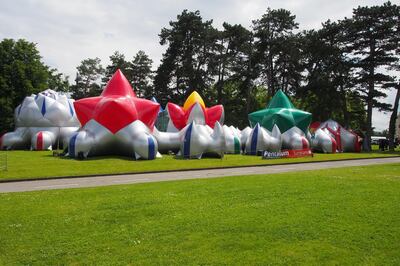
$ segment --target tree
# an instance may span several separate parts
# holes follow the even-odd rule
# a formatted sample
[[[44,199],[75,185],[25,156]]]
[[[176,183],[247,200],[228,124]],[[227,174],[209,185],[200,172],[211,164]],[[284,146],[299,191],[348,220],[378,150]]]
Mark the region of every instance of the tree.
[[[27,96],[33,93],[37,93],[47,88],[49,74],[48,67],[41,62],[41,57],[37,49],[35,44],[22,39],[16,41],[11,39],[3,39],[0,43],[0,132],[12,129],[13,125],[13,120],[14,108]]]
[[[362,7],[354,8],[352,18],[346,20],[347,30],[347,37],[350,41],[350,47],[352,51],[351,55],[354,59],[354,68],[357,69],[357,80],[358,90],[366,103],[367,107],[366,132],[366,146],[370,149],[372,130],[372,113],[374,107],[380,110],[389,110],[391,106],[379,100],[387,96],[382,90],[382,85],[392,81],[392,77],[381,70],[395,61],[396,57],[392,55],[396,45],[391,41],[398,34],[395,29],[398,22],[398,6],[392,5],[389,1],[380,6]]]
[[[344,27],[344,23],[328,21],[322,24],[323,28],[317,31],[313,30],[303,32],[301,48],[303,55],[305,82],[296,92],[296,96],[302,99],[301,106],[312,113],[314,120],[321,121],[331,118],[335,119],[346,127],[362,125],[364,120],[364,114],[362,102],[358,94],[352,89],[354,85],[353,74],[351,67],[351,59],[347,55],[346,40],[343,35]]]
[[[224,30],[219,32],[217,43],[217,50],[215,53],[216,72],[217,80],[215,85],[217,89],[217,103],[223,103],[226,95],[223,95],[223,88],[226,81],[235,77],[235,81],[239,81],[238,75],[242,72],[245,61],[249,61],[250,57],[249,53],[251,49],[253,39],[252,38],[252,33],[241,25],[231,25],[227,23],[223,23]]]
[[[400,81],[396,82],[398,83],[392,83],[392,84],[396,91],[395,101],[394,102],[392,110],[392,113],[390,117],[389,126],[388,137],[389,135],[389,150],[393,151],[395,147],[395,142],[396,126],[396,122],[398,114],[400,97]]]
[[[105,85],[111,78],[115,72],[119,69],[122,71],[129,81],[132,80],[130,76],[130,64],[125,59],[125,55],[117,51],[116,51],[109,57],[111,62],[106,68],[104,77],[102,79],[103,84]]]
[[[299,24],[294,21],[296,16],[291,14],[289,10],[281,9],[273,10],[268,8],[266,12],[260,19],[253,21],[256,54],[255,58],[262,74],[262,79],[265,80],[269,95],[274,95],[277,90],[281,88],[287,92],[289,89],[290,82],[299,83],[298,76],[299,71],[298,67],[300,51],[296,45],[296,39],[293,30],[297,29]]]
[[[151,84],[153,76],[152,75],[153,73],[151,69],[153,62],[144,51],[140,50],[134,57],[130,64],[130,75],[132,79],[131,81],[133,87],[136,91],[139,97],[143,97],[148,98],[154,96],[154,92],[152,84]]]
[[[191,12],[184,10],[181,14],[177,16],[177,21],[173,21],[169,22],[170,28],[162,28],[160,36],[160,45],[168,45],[155,76],[154,83],[157,99],[164,104],[169,100],[175,101],[184,97],[196,90],[201,94],[206,93],[206,89],[211,87],[213,79],[212,77],[215,70],[212,63],[214,52],[216,48],[216,42],[218,31],[212,27],[212,21],[203,21],[199,11]]]
[[[398,78],[393,82],[386,83],[384,87],[393,87],[396,92],[395,100],[393,106],[392,113],[390,119],[388,136],[389,134],[389,150],[393,151],[395,147],[396,122],[398,116],[400,96],[400,79]],[[395,30],[397,34],[393,35],[390,41],[395,47],[396,59],[388,69],[400,73],[400,44],[399,46],[400,40],[400,8],[397,6],[396,12],[394,16],[397,17],[398,22]]]
[[[64,75],[64,74],[58,72],[58,70],[53,68],[54,69],[49,69],[49,77],[47,82],[48,84],[48,88],[49,88],[56,91],[63,92],[69,92],[71,89],[70,84],[68,79],[69,77]]]
[[[215,82],[208,92],[212,99],[216,99],[216,103],[223,104],[226,113],[231,115],[225,117],[225,123],[232,124],[243,127],[248,124],[248,113],[261,107],[258,102],[259,95],[263,93],[258,90],[264,88],[255,86],[254,81],[257,77],[258,73],[255,68],[254,61],[253,34],[241,25],[237,24],[233,25],[227,23],[223,23],[223,30],[218,32],[218,37],[214,54],[209,62],[209,69],[213,69],[214,77]]]
[[[99,95],[101,92],[101,85],[100,81],[104,73],[104,70],[101,64],[101,60],[98,58],[89,58],[82,61],[80,65],[77,68],[77,72],[75,80],[75,85],[71,89],[73,93],[73,98],[78,99],[86,97],[95,96]]]

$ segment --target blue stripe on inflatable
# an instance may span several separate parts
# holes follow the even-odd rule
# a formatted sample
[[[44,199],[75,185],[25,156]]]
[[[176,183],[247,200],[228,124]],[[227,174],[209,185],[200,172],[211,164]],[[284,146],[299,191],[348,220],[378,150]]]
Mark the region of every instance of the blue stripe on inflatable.
[[[75,156],[75,147],[76,139],[78,134],[76,134],[70,139],[69,146],[69,150],[68,152],[70,157],[74,158]]]
[[[251,142],[251,147],[250,154],[253,155],[257,155],[257,143],[258,135],[259,125],[256,125],[253,132]]]
[[[185,158],[190,158],[190,149],[191,135],[193,124],[191,123],[189,127],[187,129],[185,133],[184,143],[183,156]]]
[[[42,115],[44,116],[46,112],[46,106],[45,102],[46,102],[44,97],[42,106],[41,111]]]
[[[39,94],[38,93],[35,97],[35,100],[38,98]]]
[[[18,110],[18,114],[19,116],[22,108],[23,103],[22,102]]]
[[[155,146],[153,138],[150,135],[148,138],[148,159],[153,160],[151,159],[155,159]]]
[[[74,115],[74,111],[73,110],[70,102],[68,101],[70,113],[72,117]]]

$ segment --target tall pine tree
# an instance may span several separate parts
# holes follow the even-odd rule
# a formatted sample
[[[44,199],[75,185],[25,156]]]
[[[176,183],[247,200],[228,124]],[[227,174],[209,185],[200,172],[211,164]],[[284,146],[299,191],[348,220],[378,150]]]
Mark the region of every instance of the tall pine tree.
[[[270,96],[274,95],[278,89],[288,90],[290,85],[289,80],[292,84],[296,78],[300,78],[298,66],[299,61],[300,51],[296,49],[296,40],[293,31],[298,28],[298,24],[295,20],[296,16],[291,14],[289,10],[281,9],[275,10],[268,8],[266,12],[260,19],[253,21],[256,54],[255,58],[261,71],[261,76],[264,80]],[[293,83],[298,85],[299,81]]]
[[[164,104],[169,100],[177,102],[180,101],[193,91],[196,90],[202,95],[212,83],[215,69],[211,68],[215,64],[209,64],[213,58],[216,47],[216,40],[218,36],[218,31],[212,27],[212,21],[203,21],[199,11],[191,12],[184,10],[181,14],[177,16],[177,20],[169,23],[170,27],[162,29],[160,36],[160,45],[168,45],[163,57],[161,63],[156,72],[154,83],[157,99]]]
[[[133,87],[137,93],[138,97],[149,98],[153,96],[154,92],[152,84],[153,74],[152,69],[151,71],[153,61],[149,57],[144,51],[140,50],[134,57],[130,63],[129,70],[129,75],[132,79],[131,82]]]
[[[86,97],[96,96],[100,94],[102,90],[101,84],[101,80],[104,74],[104,70],[101,64],[101,60],[98,58],[89,58],[82,61],[81,60],[81,64],[77,68],[77,72],[75,80],[75,84],[71,88],[73,94],[73,98],[78,99]]]
[[[130,64],[125,59],[125,55],[117,51],[116,51],[109,57],[110,59],[110,64],[106,66],[105,70],[105,74],[103,78],[102,79],[103,84],[105,85],[111,78],[115,72],[119,69],[120,69],[127,78],[129,80],[131,80],[130,73]]]
[[[393,54],[396,45],[391,41],[397,33],[395,27],[399,24],[397,14],[398,7],[388,2],[380,6],[362,7],[354,8],[352,18],[347,19],[347,37],[350,41],[351,55],[355,61],[354,66],[357,70],[357,79],[358,89],[364,99],[367,107],[366,130],[366,142],[365,148],[371,150],[371,136],[373,132],[372,121],[373,108],[386,111],[390,109],[390,105],[384,103],[380,100],[387,96],[383,90],[382,84],[392,81],[392,77],[385,72],[384,68],[388,66],[397,59]]]

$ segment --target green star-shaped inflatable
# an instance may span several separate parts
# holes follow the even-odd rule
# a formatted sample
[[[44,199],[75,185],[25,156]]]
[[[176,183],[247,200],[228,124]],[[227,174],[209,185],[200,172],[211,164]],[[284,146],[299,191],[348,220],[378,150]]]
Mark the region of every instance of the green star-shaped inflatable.
[[[280,89],[274,96],[270,102],[266,109],[260,110],[249,114],[249,118],[250,124],[253,127],[258,123],[263,127],[271,131],[276,123],[282,133],[295,126],[299,128],[307,135],[308,128],[311,122],[312,116],[310,113],[297,109],[294,106],[286,95]]]

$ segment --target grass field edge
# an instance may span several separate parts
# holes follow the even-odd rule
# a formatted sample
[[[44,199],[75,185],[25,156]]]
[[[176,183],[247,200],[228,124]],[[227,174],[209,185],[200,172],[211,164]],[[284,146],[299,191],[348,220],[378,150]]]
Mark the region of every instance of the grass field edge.
[[[31,181],[48,180],[63,179],[86,178],[102,176],[116,176],[127,175],[150,174],[162,173],[179,172],[184,172],[204,170],[227,169],[243,168],[254,167],[279,166],[280,165],[292,165],[314,163],[318,163],[334,161],[334,162],[341,161],[367,160],[374,159],[396,158],[400,157],[399,155],[395,155],[391,156],[385,156],[365,158],[351,158],[343,159],[321,160],[314,161],[292,162],[287,162],[272,164],[254,164],[235,166],[208,167],[201,168],[175,169],[166,170],[150,171],[127,172],[121,173],[113,173],[82,175],[57,176],[51,177],[37,177],[27,178],[5,179],[0,179],[0,183],[5,183],[22,182]]]

